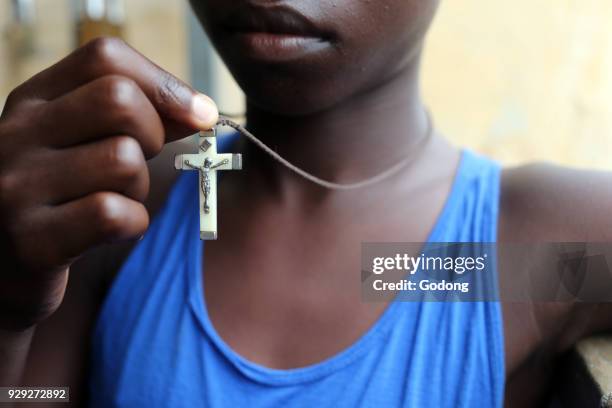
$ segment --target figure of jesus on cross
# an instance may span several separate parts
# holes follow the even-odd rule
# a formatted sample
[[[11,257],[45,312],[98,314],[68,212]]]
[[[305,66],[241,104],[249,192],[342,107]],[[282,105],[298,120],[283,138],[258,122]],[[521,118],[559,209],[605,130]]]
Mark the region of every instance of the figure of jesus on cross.
[[[175,156],[175,168],[178,170],[195,170],[199,171],[199,196],[200,228],[200,238],[203,240],[212,240],[217,239],[218,234],[217,225],[217,182],[216,171],[221,170],[240,170],[242,166],[241,154],[221,154],[217,153],[217,145],[216,132],[213,128],[212,130],[201,132],[199,136],[199,150],[197,154],[183,154]]]

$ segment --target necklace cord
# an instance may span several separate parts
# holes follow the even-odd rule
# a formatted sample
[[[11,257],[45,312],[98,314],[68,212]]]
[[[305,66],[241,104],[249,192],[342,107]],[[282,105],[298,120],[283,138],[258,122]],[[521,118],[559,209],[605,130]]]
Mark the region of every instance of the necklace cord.
[[[322,179],[296,166],[284,158],[268,146],[254,135],[242,125],[225,116],[220,116],[217,125],[231,127],[244,136],[278,162],[295,173],[317,185],[332,190],[352,190],[366,187],[380,182],[396,174],[415,160],[419,153],[427,144],[432,137],[434,128],[432,118],[429,112],[426,110],[427,122],[427,129],[425,134],[418,143],[410,154],[394,165],[386,170],[370,178],[360,181],[352,183],[337,183]]]

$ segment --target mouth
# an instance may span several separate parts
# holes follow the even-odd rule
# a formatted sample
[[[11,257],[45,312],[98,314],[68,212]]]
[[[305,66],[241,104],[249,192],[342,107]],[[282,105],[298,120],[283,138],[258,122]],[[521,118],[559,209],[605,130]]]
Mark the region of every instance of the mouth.
[[[330,32],[320,27],[310,19],[293,9],[283,6],[272,6],[268,7],[252,7],[236,9],[233,13],[229,14],[224,27],[234,45],[243,53],[252,58],[267,61],[286,61],[299,58],[325,50],[333,45],[333,37]]]

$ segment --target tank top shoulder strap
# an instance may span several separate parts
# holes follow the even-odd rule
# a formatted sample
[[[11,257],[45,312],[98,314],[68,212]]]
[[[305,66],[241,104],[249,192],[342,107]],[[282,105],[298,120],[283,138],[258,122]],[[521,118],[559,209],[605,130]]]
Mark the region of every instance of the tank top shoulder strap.
[[[440,218],[430,236],[430,242],[497,242],[497,226],[499,211],[500,183],[501,167],[499,163],[468,149],[464,149],[454,183]]]

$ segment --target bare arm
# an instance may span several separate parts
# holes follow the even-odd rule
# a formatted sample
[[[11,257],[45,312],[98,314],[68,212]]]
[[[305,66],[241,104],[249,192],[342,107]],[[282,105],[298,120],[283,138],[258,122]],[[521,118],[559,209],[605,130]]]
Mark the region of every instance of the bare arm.
[[[528,243],[574,242],[581,243],[611,243],[611,245],[597,245],[612,266],[612,173],[600,171],[587,171],[542,164],[535,164],[505,171],[503,183],[499,234],[501,242]],[[567,301],[563,302],[541,302],[544,298],[539,298],[540,302],[535,302],[529,305],[505,304],[507,319],[523,326],[526,330],[507,329],[508,352],[517,356],[529,354],[537,345],[545,343],[552,355],[566,351],[580,338],[602,330],[612,330],[612,303]],[[540,281],[558,282],[558,269],[554,268],[537,268]],[[608,280],[608,271],[591,271],[590,276],[598,275]],[[557,260],[542,260],[542,265],[555,265]],[[513,279],[511,271],[500,271],[509,279]],[[587,281],[597,286],[598,282]],[[525,336],[529,337],[529,341],[525,342]],[[612,292],[609,297],[612,301]]]

